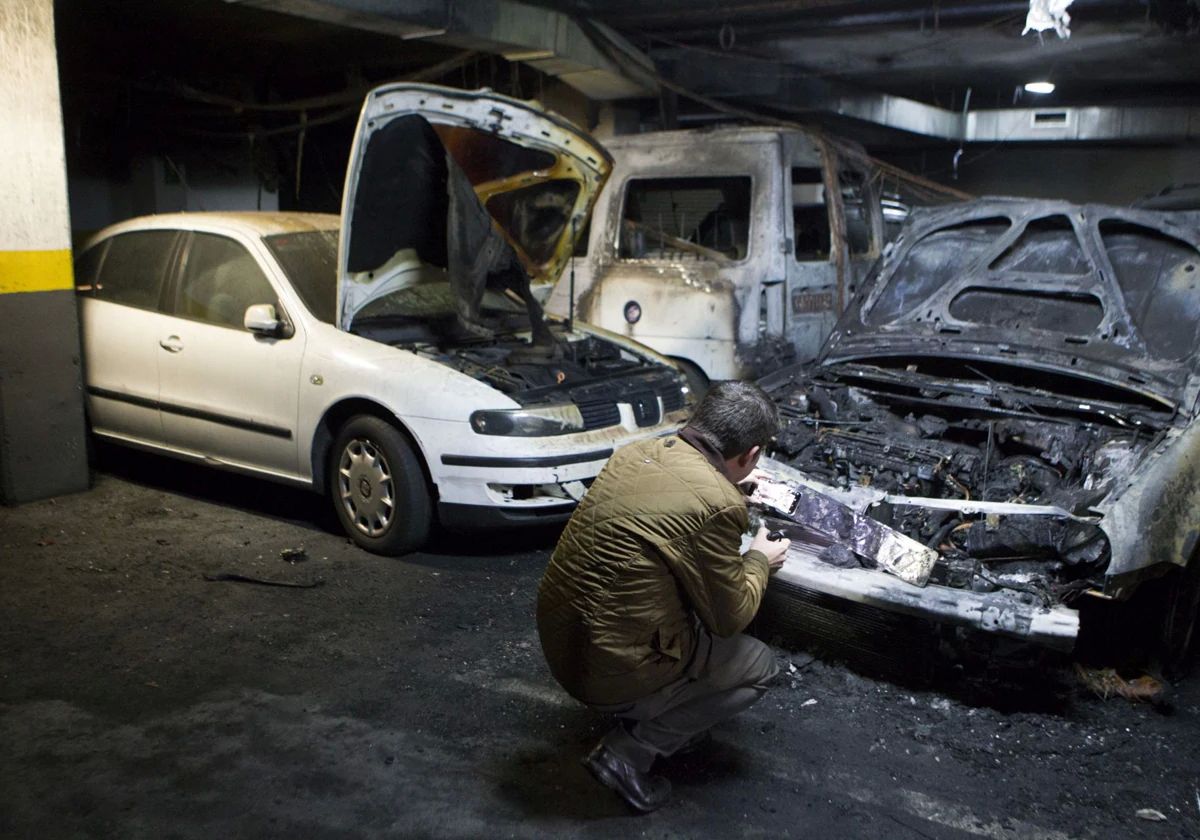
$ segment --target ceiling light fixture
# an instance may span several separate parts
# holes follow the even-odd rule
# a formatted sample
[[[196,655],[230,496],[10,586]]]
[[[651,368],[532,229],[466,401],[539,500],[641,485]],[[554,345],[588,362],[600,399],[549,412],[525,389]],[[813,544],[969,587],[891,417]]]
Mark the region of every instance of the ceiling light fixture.
[[[1048,81],[1035,81],[1024,84],[1024,90],[1029,93],[1036,94],[1048,94],[1054,92],[1055,88],[1055,84]]]

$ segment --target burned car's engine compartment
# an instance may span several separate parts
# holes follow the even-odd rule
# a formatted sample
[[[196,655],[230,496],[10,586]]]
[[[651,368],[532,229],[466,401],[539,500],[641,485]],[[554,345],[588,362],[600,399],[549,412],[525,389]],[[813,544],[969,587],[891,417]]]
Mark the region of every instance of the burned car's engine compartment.
[[[1167,407],[1141,395],[1081,379],[1068,386],[1062,374],[1045,374],[1050,387],[1040,388],[1030,368],[982,361],[911,357],[828,364],[771,377],[763,383],[781,410],[781,428],[774,445],[774,457],[821,484],[844,491],[865,487],[882,495],[865,513],[939,553],[930,582],[984,593],[1004,589],[1024,593],[1046,605],[1072,600],[1081,591],[1100,586],[1109,558],[1109,543],[1092,506],[1123,490],[1143,454],[1160,440],[1172,417]]]

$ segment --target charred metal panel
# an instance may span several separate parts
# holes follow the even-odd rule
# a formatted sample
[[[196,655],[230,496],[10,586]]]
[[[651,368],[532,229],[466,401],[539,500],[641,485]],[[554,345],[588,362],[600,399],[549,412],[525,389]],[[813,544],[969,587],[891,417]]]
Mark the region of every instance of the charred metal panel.
[[[789,498],[780,498],[783,485],[770,490],[764,486],[768,480],[764,479],[750,501],[772,510],[779,519],[773,522],[793,539],[797,547],[818,550],[822,559],[835,565],[861,565],[850,558],[844,560],[834,552],[827,552],[822,549],[847,548],[870,568],[878,568],[916,586],[925,586],[938,553],[871,518],[857,513],[828,495],[800,486],[787,487]]]
[[[1112,561],[1107,571],[1109,577],[1108,588],[1114,595],[1121,595],[1123,588],[1137,581],[1148,567],[1166,564],[1183,565],[1192,559],[1200,531],[1200,424],[1193,423],[1181,431],[1171,431],[1156,445],[1145,451],[1140,462],[1111,499],[1097,505],[1097,510],[1104,514],[1104,528],[1112,544]]]

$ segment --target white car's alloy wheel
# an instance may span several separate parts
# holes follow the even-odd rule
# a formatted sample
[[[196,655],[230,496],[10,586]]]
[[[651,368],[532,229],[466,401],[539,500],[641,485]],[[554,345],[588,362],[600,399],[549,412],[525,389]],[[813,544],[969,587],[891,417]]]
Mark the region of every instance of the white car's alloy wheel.
[[[391,468],[382,451],[370,440],[362,438],[354,438],[344,448],[339,458],[338,477],[339,496],[347,517],[359,531],[370,537],[378,537],[386,533],[396,512],[395,505],[395,495]]]
[[[419,548],[425,544],[433,519],[432,501],[425,470],[408,439],[396,425],[377,416],[358,415],[348,419],[340,428],[329,451],[326,485],[333,507],[342,526],[353,541],[375,554],[396,555]]]

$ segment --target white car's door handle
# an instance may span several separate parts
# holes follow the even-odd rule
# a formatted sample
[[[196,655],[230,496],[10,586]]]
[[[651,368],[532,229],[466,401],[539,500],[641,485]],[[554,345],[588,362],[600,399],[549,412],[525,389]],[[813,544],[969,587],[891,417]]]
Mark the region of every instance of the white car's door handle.
[[[159,345],[164,349],[172,353],[177,353],[183,350],[183,345],[178,336],[173,335],[159,341]]]

